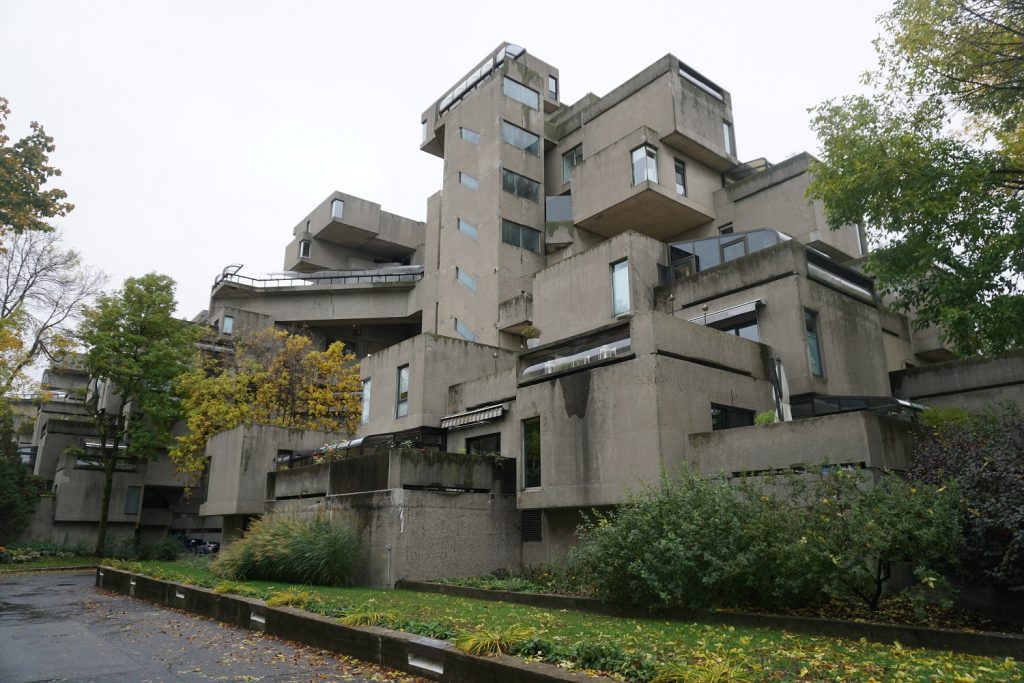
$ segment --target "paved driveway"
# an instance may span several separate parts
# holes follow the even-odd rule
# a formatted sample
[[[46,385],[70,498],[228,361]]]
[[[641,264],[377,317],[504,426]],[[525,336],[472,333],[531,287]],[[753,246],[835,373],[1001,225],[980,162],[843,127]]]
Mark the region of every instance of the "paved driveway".
[[[0,574],[0,682],[13,683],[52,681],[124,682],[203,681],[421,681],[408,675],[267,636],[129,598],[102,594],[94,588],[94,571],[17,574]]]

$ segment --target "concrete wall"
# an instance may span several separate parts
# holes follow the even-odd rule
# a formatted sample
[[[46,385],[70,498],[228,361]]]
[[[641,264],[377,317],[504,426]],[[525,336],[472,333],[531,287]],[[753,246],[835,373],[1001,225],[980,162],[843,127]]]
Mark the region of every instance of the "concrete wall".
[[[1024,408],[1024,351],[1019,350],[989,358],[973,358],[902,370],[890,374],[893,395],[934,407],[959,407],[974,412],[988,412],[1001,403],[1010,403]]]

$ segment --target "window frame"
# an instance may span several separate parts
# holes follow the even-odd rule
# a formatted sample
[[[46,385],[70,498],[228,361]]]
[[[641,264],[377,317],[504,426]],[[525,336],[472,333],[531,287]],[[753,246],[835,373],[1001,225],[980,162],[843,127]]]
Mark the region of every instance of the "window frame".
[[[552,100],[558,101],[558,78],[552,74],[548,74],[547,82],[548,98]]]
[[[457,230],[474,240],[478,240],[478,230],[476,226],[461,218],[457,218]]]
[[[523,461],[523,490],[539,490],[542,486],[542,451],[540,415],[521,420],[521,426]],[[535,425],[536,429],[536,453],[531,455],[528,430]],[[531,460],[536,460],[535,479],[531,478],[531,471],[527,464]]]
[[[409,364],[405,364],[397,368],[396,399],[396,418],[408,417],[408,411],[410,376],[410,368]]]
[[[473,191],[479,191],[479,180],[465,172],[459,171],[459,181],[461,185]],[[472,181],[467,184],[466,180]]]
[[[502,119],[502,138],[505,143],[513,147],[533,156],[540,156],[540,136],[526,129]],[[516,138],[524,136],[533,137],[533,141],[528,146],[522,146],[513,140]]]
[[[527,226],[507,219],[501,218],[501,235],[502,243],[540,255],[544,252],[543,232]],[[524,245],[523,234],[527,234],[532,237],[536,236],[537,250],[531,249]],[[514,230],[517,237],[517,242],[510,242],[506,237],[507,233]]]
[[[361,410],[360,424],[364,425],[369,422],[370,412],[370,404],[372,393],[372,378],[368,378],[362,381]]]
[[[472,342],[477,342],[477,336],[464,321],[460,321],[457,317],[454,320],[454,327],[457,334],[463,339]]]
[[[727,156],[735,156],[735,151],[733,139],[733,124],[729,121],[723,119],[723,134],[725,151]]]
[[[582,142],[569,150],[562,155],[562,162],[563,184],[569,184],[571,181],[572,170],[581,162],[583,157],[582,148]]]
[[[131,485],[126,487],[125,506],[124,511],[124,515],[139,516],[142,506],[143,487],[140,485]],[[131,509],[132,495],[134,490],[134,509]]]
[[[502,190],[507,193],[521,199],[534,202],[539,204],[541,192],[541,186],[540,182],[511,170],[506,168],[502,168]],[[525,181],[530,184],[525,186],[533,191],[526,194],[521,193],[522,185],[521,181]],[[511,179],[511,186],[508,180]]]
[[[338,198],[333,198],[330,207],[330,216],[332,220],[343,220],[344,216],[345,200]],[[340,211],[335,209],[340,205]]]
[[[478,145],[480,142],[480,133],[471,129],[460,127],[459,132],[460,138],[472,144]]]
[[[223,334],[228,335],[233,335],[234,319],[234,315],[222,315],[222,326],[221,330]]]
[[[678,157],[674,157],[674,164],[676,188],[676,193],[681,196],[687,196],[686,167],[686,162]]]
[[[299,245],[298,254],[299,258],[310,258],[311,249],[312,241],[305,239],[304,240],[300,240]]]
[[[624,258],[610,264],[612,309],[612,316],[617,317],[632,312],[630,287],[629,266],[628,258]],[[624,296],[625,308],[620,311],[618,304],[621,297],[617,297],[616,295],[620,287],[624,287]]]
[[[464,269],[456,265],[455,272],[455,280],[460,283],[469,290],[475,294],[477,292],[478,284],[476,278],[471,275]]]
[[[652,182],[659,185],[658,160],[658,148],[646,143],[631,150],[630,155],[632,178],[632,186],[638,186],[645,182]],[[643,157],[644,163],[642,167],[644,172],[643,177],[638,175],[638,168],[637,164],[640,159],[636,157],[638,152],[643,152]]]
[[[536,111],[540,110],[541,97],[539,92],[503,74],[502,91],[503,95],[528,107]],[[536,100],[529,98],[528,94],[532,94]]]
[[[823,356],[820,337],[819,313],[811,308],[803,308],[806,346],[809,368],[813,376],[820,378],[825,377]]]

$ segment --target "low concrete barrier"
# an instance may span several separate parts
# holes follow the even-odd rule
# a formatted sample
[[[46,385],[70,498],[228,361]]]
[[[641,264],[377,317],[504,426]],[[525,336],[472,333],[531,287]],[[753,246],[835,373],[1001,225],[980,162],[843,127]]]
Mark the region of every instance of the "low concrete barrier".
[[[438,593],[455,596],[520,604],[548,609],[571,609],[612,616],[693,621],[703,623],[777,629],[806,634],[851,639],[865,638],[870,641],[890,644],[898,641],[902,646],[915,647],[997,657],[1011,657],[1024,661],[1024,635],[984,632],[969,632],[904,625],[836,620],[809,617],[725,611],[685,610],[669,610],[653,612],[637,607],[604,602],[591,598],[482,589],[425,582],[397,581],[396,589]]]
[[[219,594],[207,589],[160,580],[101,565],[96,571],[97,588],[178,609],[240,627],[263,632],[314,647],[335,652],[446,683],[488,683],[611,682],[610,678],[587,676],[542,663],[531,663],[507,656],[480,658],[461,652],[447,642],[374,627],[349,627],[334,619],[287,607],[268,607],[263,601],[233,595]]]

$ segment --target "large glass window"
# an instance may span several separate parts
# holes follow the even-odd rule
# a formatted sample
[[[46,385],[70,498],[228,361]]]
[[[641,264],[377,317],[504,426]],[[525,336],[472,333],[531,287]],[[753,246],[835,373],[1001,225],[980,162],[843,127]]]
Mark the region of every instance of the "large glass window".
[[[723,405],[711,404],[712,420],[712,426],[713,430],[720,430],[754,425],[754,411]]]
[[[541,484],[541,444],[540,417],[535,417],[522,421],[523,445],[523,456],[524,488],[539,488]]]
[[[517,148],[534,155],[539,155],[539,137],[529,131],[504,121],[502,123],[502,135],[505,142]]]
[[[613,315],[619,315],[628,312],[630,308],[629,275],[628,264],[628,260],[623,260],[611,265],[611,271],[612,289]]]
[[[812,374],[818,377],[823,377],[823,366],[819,339],[818,320],[818,313],[809,309],[804,309],[806,338],[810,367]]]
[[[455,330],[459,335],[468,341],[476,341],[477,337],[475,333],[462,321],[456,318],[455,321]]]
[[[479,144],[480,138],[480,134],[477,132],[470,129],[464,128],[460,128],[459,130],[461,138],[471,143],[475,144]]]
[[[571,182],[571,177],[572,169],[578,165],[582,159],[582,145],[578,145],[564,154],[562,158],[563,184]]]
[[[677,194],[685,196],[687,194],[686,187],[686,166],[685,162],[677,158],[674,161],[676,190]]]
[[[459,180],[461,184],[473,190],[479,190],[479,182],[477,179],[462,172],[459,172]]]
[[[478,232],[476,227],[460,218],[457,220],[458,230],[476,240],[478,236]]]
[[[756,320],[750,320],[745,322],[732,324],[725,327],[717,328],[722,331],[756,342],[760,342],[759,331]]]
[[[402,417],[407,416],[408,412],[409,374],[409,366],[405,365],[398,368],[396,412],[396,417]]]
[[[477,283],[475,278],[459,267],[456,267],[456,279],[473,292],[477,292]]]
[[[502,177],[503,190],[518,197],[534,201],[539,201],[539,192],[540,186],[539,182],[511,171],[503,168]]]
[[[500,454],[501,448],[500,433],[494,433],[480,436],[467,438],[465,442],[465,451],[469,454],[475,453]]]
[[[342,220],[344,213],[344,208],[345,204],[344,200],[338,199],[333,199],[331,206],[331,218],[337,220]]]
[[[126,491],[125,514],[128,515],[135,515],[139,514],[142,488],[141,486],[128,486]]]
[[[503,94],[535,110],[539,109],[540,97],[538,92],[506,76],[503,79]]]
[[[631,155],[633,174],[633,184],[636,185],[648,181],[658,183],[657,158],[657,152],[655,148],[645,145],[632,151]]]
[[[746,255],[746,239],[742,236],[734,241],[722,243],[722,262],[725,263],[736,259]]]
[[[542,250],[542,239],[541,232],[526,226],[510,221],[502,219],[502,241],[507,244],[534,252],[539,254]]]
[[[362,384],[361,413],[361,424],[367,424],[369,420],[371,393],[372,381],[371,379],[365,379]]]

